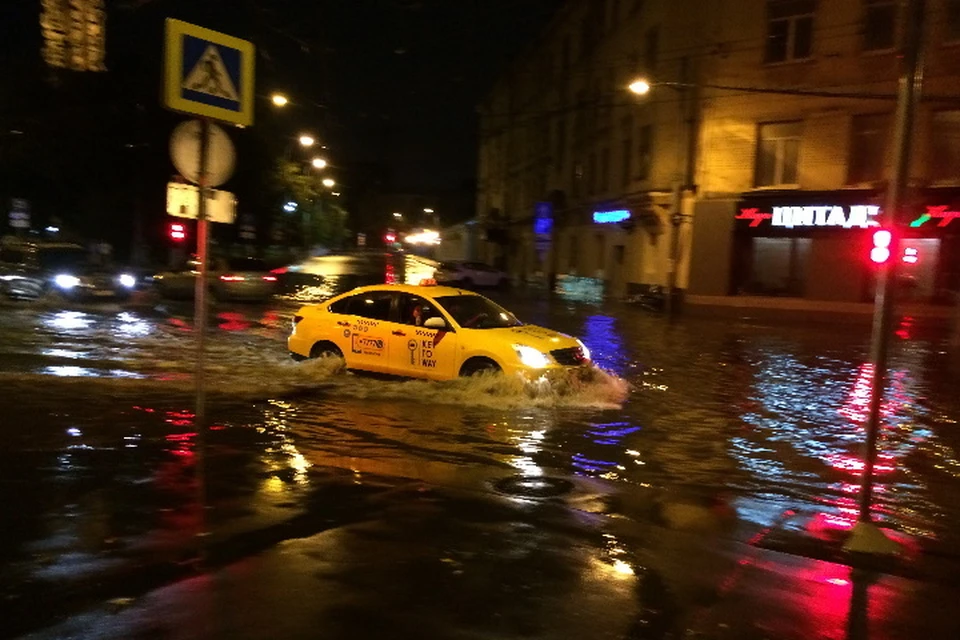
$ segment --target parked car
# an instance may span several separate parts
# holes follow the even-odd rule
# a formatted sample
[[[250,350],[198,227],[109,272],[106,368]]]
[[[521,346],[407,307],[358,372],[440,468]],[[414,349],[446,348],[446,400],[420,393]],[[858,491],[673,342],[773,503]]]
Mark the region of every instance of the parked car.
[[[264,301],[275,295],[277,288],[277,276],[270,272],[265,262],[257,258],[245,257],[243,258],[214,258],[208,270],[209,290],[217,300],[228,301]],[[154,275],[154,285],[162,297],[170,299],[191,299],[195,292],[196,280],[199,274],[199,263],[194,257],[177,268]]]
[[[8,297],[18,299],[35,299],[51,293],[72,300],[121,300],[127,298],[137,286],[137,280],[133,273],[120,268],[96,264],[91,261],[89,251],[80,244],[68,242],[56,242],[6,237],[0,241],[0,291]]]
[[[446,261],[441,263],[433,278],[439,283],[457,285],[465,288],[478,287],[497,287],[504,288],[509,285],[510,281],[508,274],[489,265],[480,262],[466,261]]]

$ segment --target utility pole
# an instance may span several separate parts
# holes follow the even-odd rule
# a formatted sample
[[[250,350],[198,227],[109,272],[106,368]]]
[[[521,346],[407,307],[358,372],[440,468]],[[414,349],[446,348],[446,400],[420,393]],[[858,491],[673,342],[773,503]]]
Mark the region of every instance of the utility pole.
[[[893,554],[899,552],[899,546],[887,538],[872,521],[870,511],[873,489],[873,478],[882,402],[887,378],[886,373],[892,311],[896,287],[896,270],[899,254],[898,222],[902,216],[900,210],[905,200],[904,193],[907,185],[911,143],[915,106],[920,96],[923,78],[922,32],[925,13],[925,0],[906,0],[906,35],[904,44],[902,69],[900,78],[894,136],[895,152],[893,172],[890,182],[881,224],[892,232],[891,257],[878,266],[871,348],[871,359],[873,366],[869,412],[866,427],[865,461],[860,498],[858,521],[844,547],[846,551],[874,554]]]

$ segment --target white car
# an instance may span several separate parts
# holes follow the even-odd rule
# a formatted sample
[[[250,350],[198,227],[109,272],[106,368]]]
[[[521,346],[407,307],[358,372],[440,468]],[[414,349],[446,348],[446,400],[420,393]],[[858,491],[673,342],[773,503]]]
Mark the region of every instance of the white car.
[[[459,286],[464,288],[481,287],[491,287],[506,288],[510,283],[509,274],[481,262],[459,261],[446,261],[441,263],[434,275],[434,279],[439,283]]]

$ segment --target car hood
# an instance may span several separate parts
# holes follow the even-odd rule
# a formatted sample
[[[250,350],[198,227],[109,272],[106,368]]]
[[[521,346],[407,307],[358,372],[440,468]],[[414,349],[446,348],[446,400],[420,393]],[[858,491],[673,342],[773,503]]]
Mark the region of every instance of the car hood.
[[[548,352],[559,349],[579,347],[577,339],[565,334],[546,328],[534,325],[523,325],[515,327],[487,329],[477,330],[505,340],[509,340],[514,344],[520,344],[532,347],[544,352]]]

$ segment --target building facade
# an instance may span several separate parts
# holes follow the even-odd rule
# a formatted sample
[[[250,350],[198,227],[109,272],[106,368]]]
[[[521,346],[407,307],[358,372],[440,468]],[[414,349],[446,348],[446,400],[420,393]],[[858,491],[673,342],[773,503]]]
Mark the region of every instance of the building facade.
[[[482,106],[477,213],[487,232],[486,254],[520,279],[591,279],[617,298],[653,286],[675,285],[693,300],[729,296],[794,297],[815,300],[862,301],[871,297],[874,273],[867,256],[892,169],[893,124],[905,18],[899,0],[599,0],[567,3],[538,40],[503,75]],[[925,82],[914,129],[907,207],[898,214],[902,227],[901,274],[912,297],[925,301],[943,300],[960,287],[960,223],[951,224],[960,209],[960,77],[960,0],[928,0],[924,24]],[[649,84],[649,92],[636,96],[627,86],[642,76]]]

